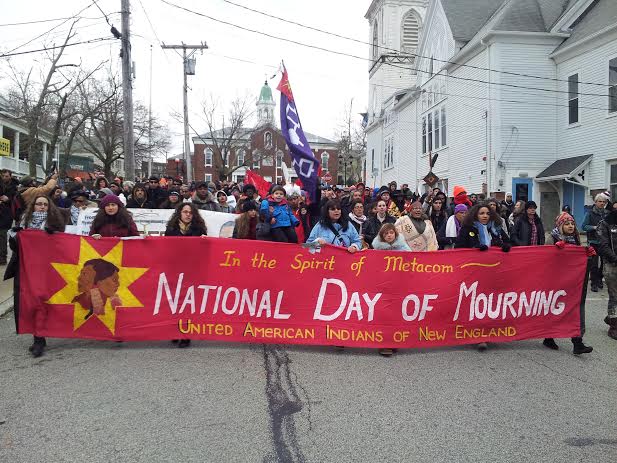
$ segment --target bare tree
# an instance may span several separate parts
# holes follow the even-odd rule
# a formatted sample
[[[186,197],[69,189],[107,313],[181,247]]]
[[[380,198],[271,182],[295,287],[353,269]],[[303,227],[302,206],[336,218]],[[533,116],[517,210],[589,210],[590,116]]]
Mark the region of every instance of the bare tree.
[[[114,163],[123,158],[123,101],[120,82],[117,76],[110,73],[105,80],[92,80],[87,88],[82,88],[82,100],[85,107],[84,113],[89,115],[87,119],[76,131],[76,137],[84,150],[92,154],[102,164],[104,175],[110,177],[118,172],[113,171]],[[136,168],[141,169],[142,162],[151,155],[155,156],[169,149],[170,138],[167,130],[159,120],[153,117],[151,123],[153,137],[148,139],[149,117],[147,108],[142,104],[136,103],[134,109],[134,135]]]
[[[340,179],[347,184],[355,183],[363,179],[363,172],[364,162],[366,155],[366,135],[362,127],[360,114],[354,114],[353,109],[353,98],[348,107],[345,108],[344,113],[343,122],[339,128],[337,145],[339,162],[338,174]]]
[[[218,174],[219,180],[227,180],[231,174],[241,167],[249,166],[258,161],[275,156],[271,150],[250,150],[250,140],[255,131],[253,127],[248,127],[249,121],[253,114],[252,108],[253,100],[249,98],[237,98],[232,101],[227,114],[221,110],[220,101],[212,96],[201,104],[205,122],[209,132],[208,136],[202,140],[211,146],[213,153],[213,166]],[[244,163],[232,162],[240,149],[245,149]]]
[[[60,96],[58,101],[53,102],[65,89],[71,85],[71,79],[62,73],[61,68],[78,67],[78,64],[59,64],[66,46],[75,35],[74,28],[76,21],[71,25],[62,45],[49,53],[50,66],[43,75],[39,85],[34,80],[32,67],[27,74],[17,72],[13,66],[9,66],[12,79],[17,88],[13,95],[20,118],[26,122],[28,133],[25,143],[28,155],[29,169],[29,175],[36,177],[36,164],[40,161],[39,140],[40,130],[46,127],[53,130],[56,126],[53,120],[57,121],[61,118],[71,92],[65,92],[66,97]],[[58,135],[52,139],[54,150],[58,140]]]

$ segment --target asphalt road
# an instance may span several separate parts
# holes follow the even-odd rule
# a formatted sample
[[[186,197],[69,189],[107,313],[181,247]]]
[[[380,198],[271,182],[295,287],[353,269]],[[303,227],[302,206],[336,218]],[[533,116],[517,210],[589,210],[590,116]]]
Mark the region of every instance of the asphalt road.
[[[12,313],[0,319],[0,462],[267,462],[617,462],[617,342],[605,336],[606,290],[588,302],[586,341],[596,349],[591,355],[573,357],[570,340],[557,340],[562,348],[556,352],[543,348],[538,340],[493,346],[483,354],[470,347],[404,351],[387,360],[372,351],[348,349],[342,352],[327,348],[248,345],[196,342],[188,349],[176,349],[168,343],[120,343],[73,340],[50,340],[47,355],[35,360],[27,354],[30,337],[14,335]]]

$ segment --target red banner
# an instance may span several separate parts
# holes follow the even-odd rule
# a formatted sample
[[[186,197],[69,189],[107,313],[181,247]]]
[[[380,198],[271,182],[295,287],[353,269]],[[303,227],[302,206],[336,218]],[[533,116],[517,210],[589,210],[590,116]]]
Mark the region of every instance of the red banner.
[[[349,254],[346,250],[328,246],[316,252],[296,245],[217,238],[190,238],[100,239],[23,230],[20,234],[20,332],[43,336],[120,340],[195,339],[240,342],[258,342],[405,348],[508,341],[547,337],[570,337],[579,335],[579,308],[586,262],[585,249],[571,245],[560,251],[553,246],[514,248],[509,254],[497,249],[484,252],[471,249],[419,253],[371,251]]]

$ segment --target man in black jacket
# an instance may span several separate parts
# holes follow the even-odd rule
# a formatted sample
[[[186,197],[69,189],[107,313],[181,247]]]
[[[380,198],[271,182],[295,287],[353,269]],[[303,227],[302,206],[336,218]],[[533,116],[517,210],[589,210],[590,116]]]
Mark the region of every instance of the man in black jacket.
[[[12,227],[13,219],[13,211],[11,206],[16,195],[19,182],[12,177],[12,172],[7,169],[2,169],[0,172],[0,265],[7,265],[7,232]]]
[[[596,232],[598,243],[598,252],[605,262],[604,273],[609,295],[607,316],[604,320],[609,326],[608,335],[613,339],[617,340],[617,209],[612,209],[606,218],[597,225]]]

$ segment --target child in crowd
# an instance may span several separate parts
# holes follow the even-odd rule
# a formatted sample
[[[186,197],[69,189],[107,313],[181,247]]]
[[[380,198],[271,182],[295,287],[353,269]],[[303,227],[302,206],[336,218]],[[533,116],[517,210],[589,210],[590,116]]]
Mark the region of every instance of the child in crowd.
[[[373,241],[372,245],[374,249],[378,250],[399,251],[411,251],[411,249],[403,238],[398,232],[394,224],[386,223],[381,228],[378,234]]]

